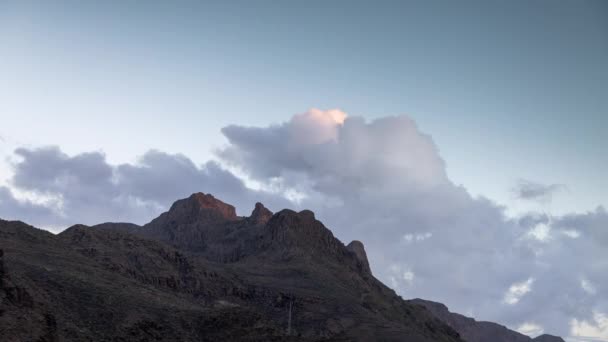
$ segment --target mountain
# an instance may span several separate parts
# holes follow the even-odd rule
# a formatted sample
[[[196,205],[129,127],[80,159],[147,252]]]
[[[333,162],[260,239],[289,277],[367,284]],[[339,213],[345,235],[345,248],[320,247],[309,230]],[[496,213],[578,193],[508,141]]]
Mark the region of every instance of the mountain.
[[[249,217],[237,217],[234,207],[207,194],[198,193],[175,202],[167,212],[143,226],[126,223],[106,223],[94,226],[75,225],[56,235],[16,221],[0,221],[0,330],[3,341],[375,341],[450,342],[463,341],[458,332],[461,328],[419,301],[406,301],[375,278],[372,274],[363,243],[354,241],[345,246],[309,211],[283,210],[274,214],[258,202]]]
[[[533,338],[511,330],[501,325],[491,322],[478,321],[460,314],[450,312],[444,304],[421,299],[413,299],[408,302],[420,305],[426,308],[444,323],[456,330],[465,341],[470,342],[486,342],[490,341],[495,342],[565,342],[562,338],[546,334]]]

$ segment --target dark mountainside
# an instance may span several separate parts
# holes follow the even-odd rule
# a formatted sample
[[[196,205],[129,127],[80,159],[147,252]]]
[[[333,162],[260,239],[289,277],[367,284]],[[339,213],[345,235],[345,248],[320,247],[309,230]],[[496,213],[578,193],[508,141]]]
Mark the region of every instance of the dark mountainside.
[[[472,342],[483,342],[487,341],[502,342],[565,342],[562,338],[546,334],[541,335],[533,339],[527,336],[511,330],[501,325],[491,322],[477,321],[471,318],[455,313],[451,313],[445,305],[440,303],[419,299],[410,300],[411,303],[419,304],[425,307],[435,315],[439,319],[457,331],[465,341]]]
[[[56,236],[20,222],[0,220],[0,341],[410,341],[414,342],[463,341],[457,331],[468,341],[525,341],[504,328],[495,330],[497,335],[485,335],[466,324],[455,323],[466,317],[433,308],[432,302],[404,300],[372,276],[363,244],[356,240],[345,246],[309,211],[282,210],[275,215],[258,202],[250,217],[238,217],[233,207],[205,194],[198,193],[174,203],[169,211],[143,226],[124,223],[107,223],[91,227],[76,224]],[[562,341],[557,338],[533,341]],[[473,321],[473,325],[493,324]]]

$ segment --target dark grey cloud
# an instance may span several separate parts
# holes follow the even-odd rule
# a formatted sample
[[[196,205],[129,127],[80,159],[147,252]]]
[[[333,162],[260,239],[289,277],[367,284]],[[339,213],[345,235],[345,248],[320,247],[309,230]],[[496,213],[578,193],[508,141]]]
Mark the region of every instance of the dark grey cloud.
[[[310,111],[282,124],[264,128],[232,126],[223,129],[229,144],[217,154],[224,162],[239,168],[250,177],[262,183],[272,183],[285,191],[301,194],[300,206],[310,208],[343,240],[359,239],[365,242],[374,273],[405,297],[420,297],[443,301],[454,310],[483,319],[499,321],[517,327],[525,323],[541,325],[545,331],[568,336],[573,318],[590,321],[594,311],[608,312],[605,301],[598,300],[582,288],[581,281],[601,284],[605,279],[600,273],[608,273],[608,266],[591,260],[607,260],[608,249],[591,249],[587,246],[608,222],[601,212],[592,214],[596,224],[586,224],[582,218],[555,218],[547,214],[533,213],[517,219],[509,219],[502,208],[486,198],[473,198],[464,188],[454,185],[447,177],[444,163],[431,137],[420,132],[413,121],[406,117],[389,117],[367,122],[361,118],[347,118],[340,120],[320,119],[324,112]],[[562,187],[557,185],[543,186],[527,181],[520,189],[520,196],[537,199],[549,196]],[[581,228],[560,228],[566,221],[577,227],[583,225],[589,226],[578,235],[574,231]],[[525,284],[528,290],[509,292],[511,285]],[[581,256],[570,254],[574,250],[580,250]],[[303,129],[301,121],[307,122]]]
[[[243,215],[249,214],[249,210],[253,210],[253,204],[257,201],[264,201],[271,208],[276,209],[288,206],[289,202],[281,197],[269,192],[253,190],[247,187],[242,180],[221,166],[217,162],[209,161],[199,166],[195,165],[188,157],[180,154],[169,154],[159,151],[151,150],[142,156],[136,164],[122,164],[117,166],[115,173],[117,186],[126,194],[147,201],[152,201],[159,204],[164,208],[177,199],[185,197],[195,191],[202,191],[213,194],[225,201],[234,205],[239,213]]]
[[[23,220],[54,229],[76,223],[92,224],[108,221],[123,221],[144,223],[168,208],[172,202],[197,191],[209,192],[235,205],[241,214],[248,214],[256,201],[265,201],[271,208],[288,207],[288,201],[271,193],[253,190],[246,187],[242,180],[212,161],[198,166],[185,156],[178,154],[169,154],[153,150],[147,152],[134,164],[110,165],[102,152],[92,152],[69,156],[55,146],[35,149],[20,148],[14,151],[20,160],[14,164],[14,174],[9,184],[16,190],[47,199],[45,203],[37,204],[27,200],[17,200],[8,187],[0,190],[0,216]]]
[[[517,198],[525,200],[531,200],[535,201],[546,202],[551,201],[552,197],[558,192],[566,190],[565,185],[559,184],[544,184],[527,180],[519,179],[517,186],[512,190]]]
[[[30,224],[34,224],[43,223],[47,225],[53,225],[57,223],[58,219],[52,209],[47,206],[17,199],[9,188],[5,186],[0,186],[0,218],[7,220],[20,220],[27,219]]]

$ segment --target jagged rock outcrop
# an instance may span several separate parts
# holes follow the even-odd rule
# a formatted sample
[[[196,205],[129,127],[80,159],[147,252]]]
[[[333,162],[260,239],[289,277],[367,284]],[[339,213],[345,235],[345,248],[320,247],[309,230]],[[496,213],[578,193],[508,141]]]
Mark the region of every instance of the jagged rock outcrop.
[[[245,224],[243,218],[237,216],[234,207],[219,200],[209,194],[195,193],[187,198],[176,201],[169,210],[142,227],[129,224],[116,224],[106,223],[95,227],[100,228],[126,232],[165,242],[177,248],[210,256],[215,255],[218,260],[223,259],[230,260],[234,257],[229,254],[234,253],[238,246],[230,246],[230,241],[223,239]],[[232,242],[237,241],[232,238]]]
[[[284,209],[277,213],[270,219],[265,228],[261,232],[263,246],[259,247],[264,249],[272,246],[291,251],[302,250],[306,251],[315,250],[323,250],[328,253],[337,253],[339,248],[343,246],[323,224],[315,218],[314,213],[309,210],[305,210],[297,212],[288,209]]]
[[[356,256],[358,261],[360,261],[362,269],[366,272],[371,274],[371,270],[369,264],[363,243],[357,240],[353,240],[352,242],[347,245],[347,249],[354,253],[355,257]]]
[[[250,216],[249,219],[253,224],[258,225],[264,225],[270,220],[273,215],[273,213],[265,207],[262,203],[258,202],[255,205],[255,207]]]
[[[183,222],[204,220],[206,222],[228,220],[234,220],[238,219],[234,206],[225,203],[217,199],[210,194],[198,193],[194,193],[188,198],[176,201],[171,207],[167,215],[166,220],[177,220]]]

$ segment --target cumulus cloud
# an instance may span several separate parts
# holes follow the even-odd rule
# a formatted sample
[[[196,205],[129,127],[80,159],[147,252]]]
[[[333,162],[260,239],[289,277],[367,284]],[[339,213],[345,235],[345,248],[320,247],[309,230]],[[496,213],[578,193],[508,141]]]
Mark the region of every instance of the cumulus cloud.
[[[544,184],[527,180],[520,179],[517,185],[513,190],[516,197],[523,200],[537,201],[542,202],[547,202],[551,201],[553,196],[557,193],[566,189],[565,185],[559,184]]]
[[[430,137],[419,132],[414,122],[406,117],[390,117],[367,123],[361,118],[348,118],[338,110],[323,112],[313,110],[296,116],[284,124],[265,128],[233,126],[225,127],[222,131],[231,144],[219,152],[219,156],[226,162],[245,169],[250,176],[265,182],[281,179],[289,187],[302,180],[298,176],[306,176],[306,184],[302,184],[297,190],[306,191],[312,190],[331,196],[344,192],[361,191],[368,193],[383,193],[392,189],[396,192],[414,186],[440,186],[447,183],[444,162],[439,156],[435,145]],[[321,115],[325,115],[327,119],[320,119]]]

